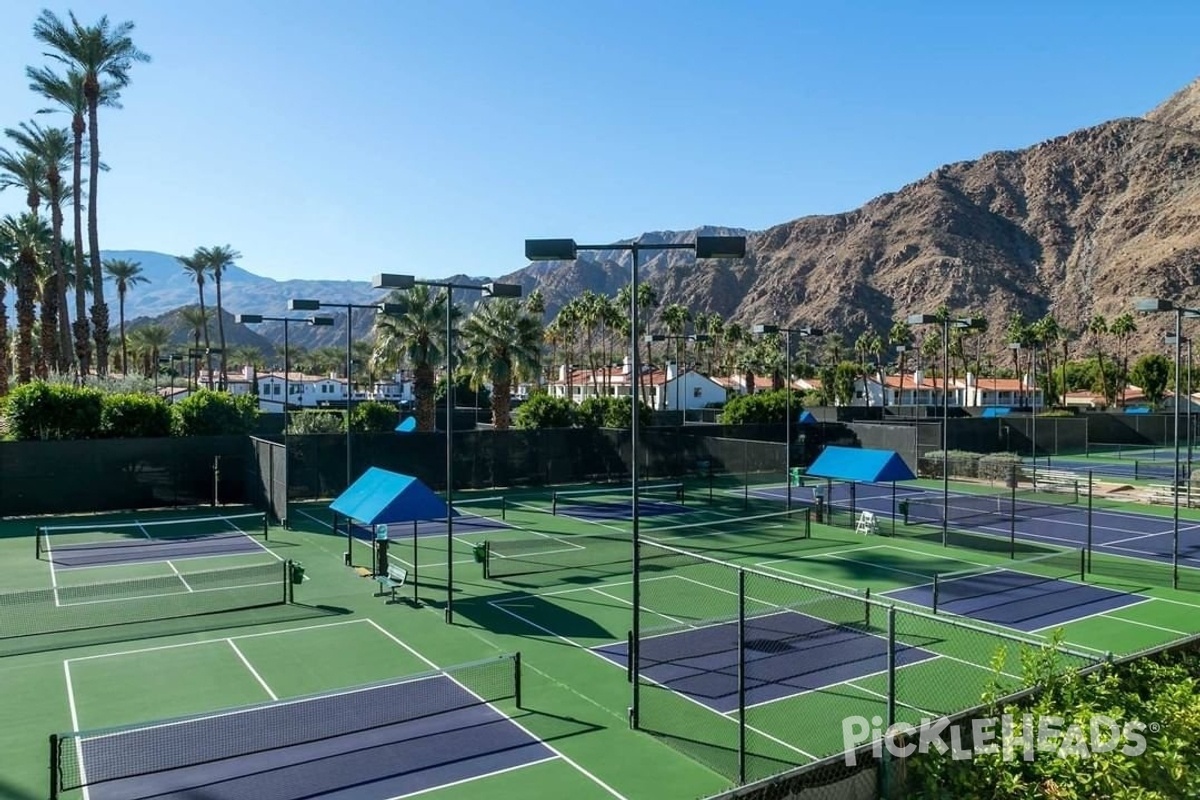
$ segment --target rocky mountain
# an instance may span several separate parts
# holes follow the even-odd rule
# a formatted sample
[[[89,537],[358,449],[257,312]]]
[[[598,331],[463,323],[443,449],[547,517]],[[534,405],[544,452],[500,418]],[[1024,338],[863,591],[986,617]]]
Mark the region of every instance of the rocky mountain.
[[[845,213],[801,218],[750,234],[748,258],[737,262],[698,262],[684,251],[670,251],[645,258],[640,276],[657,290],[661,305],[683,303],[696,312],[712,310],[733,321],[809,324],[840,332],[848,343],[868,327],[886,333],[894,318],[947,305],[955,312],[982,314],[991,323],[986,339],[994,348],[1003,348],[1007,319],[1015,311],[1032,320],[1051,312],[1067,328],[1080,332],[1096,313],[1111,318],[1131,310],[1133,297],[1160,296],[1200,304],[1200,79],[1142,117],[1120,119],[1067,134],[1021,150],[990,153],[975,160],[945,165],[922,179]],[[550,315],[579,291],[590,289],[612,295],[629,279],[629,253],[586,253],[576,263],[533,263],[498,279],[542,289]],[[272,281],[238,269],[226,279],[228,310],[262,313],[283,312],[287,297],[313,296],[368,303],[380,298],[366,283],[345,281]],[[160,313],[175,304],[194,303],[195,288],[173,264],[161,287],[143,285],[130,295],[130,307]],[[714,227],[682,232],[650,232],[638,237],[643,242],[688,241],[697,233],[737,233],[732,229]],[[1135,347],[1152,347],[1169,320],[1141,317]],[[265,324],[259,333],[276,342],[283,337]],[[355,317],[356,333],[370,328],[365,314]],[[120,254],[147,263],[149,254]],[[336,344],[340,337],[327,327],[321,330]]]

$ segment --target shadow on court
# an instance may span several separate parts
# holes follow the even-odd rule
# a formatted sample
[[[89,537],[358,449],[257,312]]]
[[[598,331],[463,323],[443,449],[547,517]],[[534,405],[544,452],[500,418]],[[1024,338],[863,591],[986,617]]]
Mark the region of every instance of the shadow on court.
[[[616,632],[610,631],[593,619],[548,601],[538,596],[521,593],[507,593],[486,598],[471,598],[455,601],[455,612],[491,632],[518,636],[546,638],[556,635],[573,639],[577,638],[609,640],[625,637],[625,631]],[[564,642],[564,646],[575,646]]]

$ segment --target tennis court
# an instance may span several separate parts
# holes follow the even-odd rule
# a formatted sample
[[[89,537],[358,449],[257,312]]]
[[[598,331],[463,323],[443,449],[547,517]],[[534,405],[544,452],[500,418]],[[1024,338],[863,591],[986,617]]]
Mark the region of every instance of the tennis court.
[[[515,711],[520,707],[519,657],[502,657],[441,670],[371,620],[353,621],[67,659],[63,667],[76,730],[59,736],[51,757],[58,794],[85,789],[90,800],[203,797],[218,800],[294,798],[300,786],[308,796],[349,798],[406,796],[470,782],[486,793],[486,778],[522,769],[534,770],[558,759],[558,754],[515,721],[499,704]],[[327,658],[323,668],[294,674],[287,657],[311,656],[321,650],[355,652],[366,658],[355,670]],[[128,722],[128,707],[187,710],[184,716],[162,720]],[[366,685],[347,687],[339,684],[349,676],[366,674],[383,678]],[[220,690],[194,694],[190,688],[211,683],[214,676],[220,679]],[[211,708],[219,698],[236,707]],[[309,692],[327,681],[319,694]],[[114,722],[116,727],[91,727]]]
[[[110,520],[40,526],[35,540],[35,557],[49,562],[54,571],[160,561],[168,562],[217,556],[271,553],[266,546],[268,528],[263,513],[234,515],[219,514],[167,520],[122,522]]]

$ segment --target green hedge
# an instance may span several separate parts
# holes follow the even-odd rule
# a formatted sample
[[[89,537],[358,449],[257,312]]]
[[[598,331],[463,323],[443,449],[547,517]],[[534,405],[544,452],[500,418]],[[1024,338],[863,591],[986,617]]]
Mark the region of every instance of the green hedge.
[[[33,382],[15,388],[8,397],[6,417],[11,437],[20,440],[73,439],[96,438],[100,436],[104,394],[96,389],[59,384]]]
[[[201,389],[174,404],[172,430],[176,435],[186,436],[250,434],[254,430],[259,411],[257,398],[249,394],[235,396],[222,392]]]
[[[554,397],[542,392],[531,396],[515,410],[513,417],[514,427],[521,429],[552,428],[572,427],[576,422],[576,404],[568,398]]]
[[[170,405],[161,397],[141,394],[111,394],[103,396],[100,421],[100,434],[106,438],[166,437],[171,435],[172,423],[172,414]]]
[[[734,397],[728,401],[720,418],[721,424],[770,424],[774,423],[783,424],[787,422],[787,395],[785,389],[781,389]],[[794,421],[803,410],[805,397],[802,393],[792,390],[791,410]]]

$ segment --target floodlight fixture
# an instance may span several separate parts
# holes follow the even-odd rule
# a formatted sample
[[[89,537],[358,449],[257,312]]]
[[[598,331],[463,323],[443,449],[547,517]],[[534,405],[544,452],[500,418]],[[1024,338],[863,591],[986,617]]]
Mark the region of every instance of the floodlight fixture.
[[[372,288],[380,288],[405,290],[413,288],[416,282],[414,276],[397,274],[383,273],[374,276],[372,280]]]
[[[322,306],[320,300],[308,299],[294,299],[289,299],[288,306],[289,311],[313,311],[320,310]]]
[[[255,324],[263,322],[263,316],[256,314],[237,314],[235,317],[235,321],[240,324]]]
[[[525,244],[525,257],[531,261],[561,261],[576,260],[578,248],[574,239],[526,239]]]

